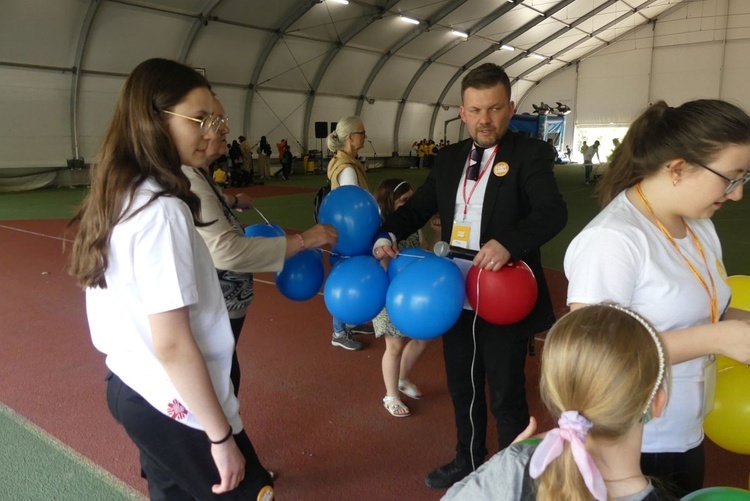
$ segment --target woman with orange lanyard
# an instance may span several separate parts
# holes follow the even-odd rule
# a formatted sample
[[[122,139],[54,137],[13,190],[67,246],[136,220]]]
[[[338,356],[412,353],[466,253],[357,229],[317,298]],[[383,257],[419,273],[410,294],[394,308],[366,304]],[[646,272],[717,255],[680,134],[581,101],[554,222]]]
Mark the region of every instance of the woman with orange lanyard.
[[[714,354],[725,354],[746,363],[750,362],[750,313],[728,307],[731,291],[726,281],[720,242],[710,218],[727,200],[738,201],[743,197],[743,186],[750,178],[750,117],[740,108],[720,100],[697,100],[672,109],[662,101],[650,106],[631,126],[598,187],[603,209],[572,242],[566,252],[564,265],[569,284],[567,299],[571,309],[604,301],[616,301],[650,320],[661,334],[673,366],[669,402],[661,419],[648,422],[644,430],[641,461],[643,472],[664,481],[678,497],[701,488],[705,470],[702,422],[712,405],[715,368]]]

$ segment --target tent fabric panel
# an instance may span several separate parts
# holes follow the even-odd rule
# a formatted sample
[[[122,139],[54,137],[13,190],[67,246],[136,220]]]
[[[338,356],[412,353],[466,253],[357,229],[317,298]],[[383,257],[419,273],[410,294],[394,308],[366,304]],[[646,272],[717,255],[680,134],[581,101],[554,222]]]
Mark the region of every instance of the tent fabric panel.
[[[445,84],[456,72],[455,68],[440,64],[431,64],[420,77],[414,87],[408,99],[425,103],[435,103],[437,100]],[[456,102],[446,100],[446,104],[461,104]]]
[[[389,99],[397,101],[403,96],[405,89],[412,77],[422,65],[421,61],[399,57],[391,57],[384,65],[378,73],[373,82],[368,92],[368,98],[380,98]]]
[[[343,49],[332,62],[321,81],[319,91],[329,93],[351,96],[359,96],[366,80],[372,69],[382,57],[372,52],[353,49]]]
[[[72,66],[74,60],[76,45],[82,23],[86,13],[86,6],[83,2],[70,0],[59,0],[52,2],[41,0],[28,0],[23,2],[13,2],[13,6],[6,6],[0,19],[0,61],[41,65],[60,66]]]
[[[0,129],[0,168],[7,167],[65,166],[65,159],[71,156],[70,108],[69,100],[71,79],[69,74],[0,67],[0,106],[7,117],[12,117],[12,120],[3,120]]]
[[[308,91],[327,53],[332,50],[332,45],[322,42],[312,42],[288,37],[275,44],[261,73],[258,82],[258,86],[280,87]]]
[[[258,30],[253,30],[218,22],[209,22],[207,26],[202,27],[192,45],[186,61],[191,66],[204,68],[208,79],[213,82],[219,82],[239,84],[246,84],[250,79],[261,49],[270,35],[266,32]]]
[[[82,67],[86,70],[121,73],[128,73],[146,58],[161,57],[175,59],[178,55],[191,26],[192,18],[156,11],[151,11],[129,5],[109,2],[103,2],[98,11],[87,41],[83,57]]]

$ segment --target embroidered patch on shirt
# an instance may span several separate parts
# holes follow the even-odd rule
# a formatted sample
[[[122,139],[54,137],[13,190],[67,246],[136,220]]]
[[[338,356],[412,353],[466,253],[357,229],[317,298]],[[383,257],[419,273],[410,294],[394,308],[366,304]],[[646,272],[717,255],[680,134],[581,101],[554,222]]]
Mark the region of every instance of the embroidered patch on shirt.
[[[170,403],[168,405],[167,412],[169,416],[173,419],[178,420],[182,420],[187,416],[188,412],[185,406],[181,403],[175,399]]]

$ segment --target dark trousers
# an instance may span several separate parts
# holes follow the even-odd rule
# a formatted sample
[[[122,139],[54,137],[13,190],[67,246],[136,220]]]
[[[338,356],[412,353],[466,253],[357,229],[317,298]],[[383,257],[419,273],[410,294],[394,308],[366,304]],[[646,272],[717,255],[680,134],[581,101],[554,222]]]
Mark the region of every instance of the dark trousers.
[[[705,469],[705,452],[703,442],[700,445],[683,453],[642,453],[641,458],[641,469],[644,474],[653,478],[665,489],[680,499],[689,493],[703,488]]]
[[[593,165],[592,163],[584,163],[585,175],[585,180],[590,182],[592,173]]]
[[[500,449],[507,447],[528,424],[529,412],[526,398],[524,368],[528,345],[528,339],[511,339],[495,332],[492,325],[480,319],[476,323],[476,357],[472,328],[475,313],[464,310],[457,323],[443,336],[443,350],[449,390],[454,408],[458,439],[457,454],[470,462],[473,455],[475,465],[482,464],[486,455],[487,405],[485,395],[485,378],[489,386],[490,409],[495,417],[498,435],[498,445]]]
[[[230,320],[231,329],[233,333],[235,342],[235,349],[233,353],[230,374],[230,378],[234,388],[234,392],[235,396],[238,396],[241,378],[241,371],[237,353],[237,345],[246,316],[244,314],[242,317]]]
[[[256,499],[262,487],[273,485],[270,475],[262,466],[245,431],[234,435],[235,442],[245,457],[246,463],[245,478],[236,489],[217,497],[210,488],[221,481],[211,453],[211,447],[205,432],[188,427],[166,416],[155,409],[115,374],[108,376],[107,399],[111,414],[124,428],[139,450],[142,472],[147,479],[150,499],[154,501],[211,500],[239,500]]]

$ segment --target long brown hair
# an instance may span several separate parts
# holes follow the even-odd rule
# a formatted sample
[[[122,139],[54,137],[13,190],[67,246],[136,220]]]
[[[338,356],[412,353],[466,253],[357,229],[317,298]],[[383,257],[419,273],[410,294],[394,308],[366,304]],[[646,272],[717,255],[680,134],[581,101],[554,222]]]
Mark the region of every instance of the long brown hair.
[[[395,210],[395,202],[406,193],[412,190],[412,186],[405,180],[397,178],[391,178],[382,181],[375,191],[375,198],[380,209],[381,220],[385,221]]]
[[[604,207],[620,192],[634,185],[671,160],[680,158],[689,162],[710,163],[725,146],[732,144],[743,145],[750,144],[750,117],[740,108],[725,101],[706,99],[687,102],[676,108],[671,108],[663,101],[659,101],[648,108],[632,123],[621,144],[614,152],[608,168],[598,186],[600,203]]]
[[[554,325],[546,337],[542,358],[540,392],[544,405],[556,422],[565,411],[575,410],[593,424],[588,434],[593,438],[616,438],[626,433],[642,420],[659,378],[660,370],[660,346],[663,360],[664,349],[652,326],[653,338],[645,324],[618,308],[604,304],[584,307],[567,314]],[[538,480],[537,500],[593,500],[573,459],[570,445],[566,443],[561,455],[549,464]],[[663,375],[669,372],[668,360],[664,360]]]
[[[162,187],[162,191],[155,193],[149,203],[161,196],[176,196],[188,205],[195,221],[199,225],[200,201],[190,190],[189,179],[182,173],[180,157],[168,131],[162,111],[178,104],[194,89],[204,87],[210,90],[210,85],[204,77],[188,66],[167,59],[150,59],[138,65],[127,78],[91,172],[90,190],[80,209],[67,226],[79,225],[79,230],[73,246],[69,272],[82,287],[106,287],[105,272],[108,266],[108,248],[112,230],[123,218],[132,204],[136,189],[148,178],[152,178]]]

